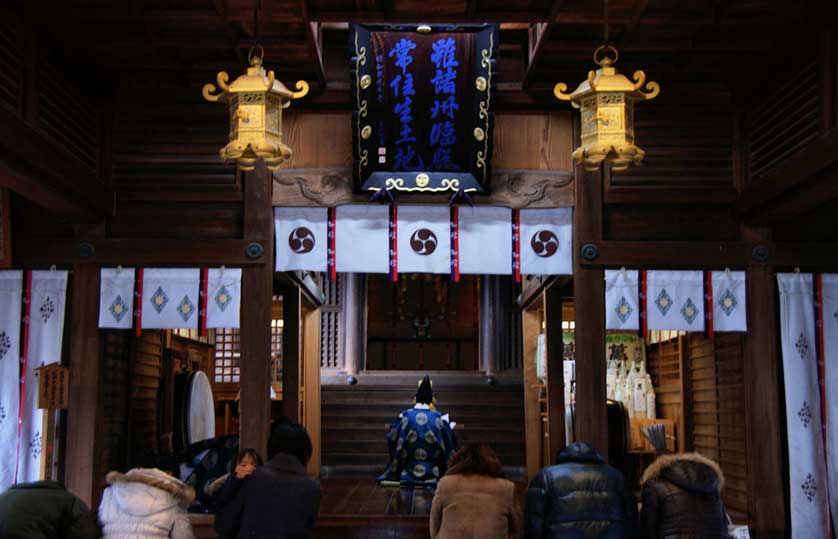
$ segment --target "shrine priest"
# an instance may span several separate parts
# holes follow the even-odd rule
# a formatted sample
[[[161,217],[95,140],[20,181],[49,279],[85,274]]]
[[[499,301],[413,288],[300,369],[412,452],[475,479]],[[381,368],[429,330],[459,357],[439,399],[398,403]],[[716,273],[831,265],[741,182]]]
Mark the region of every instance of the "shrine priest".
[[[377,478],[383,486],[423,487],[435,487],[440,477],[445,474],[449,457],[456,449],[457,442],[453,430],[455,423],[449,421],[448,415],[436,410],[430,377],[426,375],[419,384],[413,408],[404,410],[392,424],[387,435],[387,441],[390,461],[384,473]]]

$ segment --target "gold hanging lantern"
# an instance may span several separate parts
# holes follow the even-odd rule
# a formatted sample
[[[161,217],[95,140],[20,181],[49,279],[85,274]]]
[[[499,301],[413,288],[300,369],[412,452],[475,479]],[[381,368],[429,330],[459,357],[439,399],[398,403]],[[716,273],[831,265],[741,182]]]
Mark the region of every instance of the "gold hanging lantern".
[[[570,101],[573,107],[581,109],[581,145],[572,154],[574,161],[582,165],[585,171],[596,171],[604,160],[615,171],[626,170],[630,164],[640,165],[646,153],[634,143],[633,105],[635,101],[651,100],[659,94],[660,88],[657,82],[646,82],[646,74],[640,70],[634,72],[632,82],[613,67],[619,56],[617,49],[610,45],[602,45],[594,53],[594,62],[601,67],[595,71],[589,71],[587,80],[583,81],[572,94],[566,94],[567,85],[559,82],[554,88],[554,94],[559,100]]]
[[[229,143],[219,151],[224,160],[236,160],[241,170],[253,170],[257,159],[264,159],[268,169],[274,170],[292,154],[291,148],[282,142],[282,110],[290,105],[290,101],[305,96],[309,90],[309,85],[303,79],[296,83],[297,92],[293,92],[275,78],[274,71],[266,71],[262,65],[263,49],[258,45],[251,50],[248,58],[250,66],[245,74],[238,77],[233,83],[228,85],[229,75],[223,71],[217,74],[217,83],[222,93],[214,94],[216,86],[210,82],[203,87],[203,97],[210,102],[222,101],[229,104],[230,124]]]

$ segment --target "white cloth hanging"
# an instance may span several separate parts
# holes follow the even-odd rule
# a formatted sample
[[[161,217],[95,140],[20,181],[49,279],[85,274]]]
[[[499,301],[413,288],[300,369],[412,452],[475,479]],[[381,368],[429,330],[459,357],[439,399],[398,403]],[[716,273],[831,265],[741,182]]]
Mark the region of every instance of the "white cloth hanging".
[[[242,273],[241,268],[210,268],[207,272],[207,328],[240,328],[241,281]]]
[[[303,270],[310,271],[325,272],[327,268],[328,244],[328,209],[322,208],[276,207],[274,211],[276,254],[276,271],[284,271]]]
[[[66,304],[67,271],[56,271],[32,271],[32,281],[29,312],[28,350],[23,404],[22,425],[18,466],[17,483],[40,480],[40,465],[42,453],[46,451],[43,428],[44,411],[37,407],[38,382],[37,369],[43,366],[60,362],[62,349]]]
[[[398,205],[397,241],[398,273],[424,273],[447,274],[451,271],[450,210],[448,206]]]
[[[461,274],[489,274],[512,275],[512,212],[510,208],[487,206],[462,207],[459,210],[459,257]]]
[[[825,407],[827,445],[826,449],[829,492],[829,504],[831,509],[833,530],[838,530],[838,274],[822,274],[822,281],[823,308],[824,368]]]
[[[390,265],[389,249],[389,207],[382,205],[357,204],[338,206],[335,211],[335,253],[336,271],[341,272],[376,273],[388,273]]]
[[[646,310],[649,330],[677,330],[699,332],[704,331],[705,324],[704,315],[704,299],[702,271],[648,271],[647,276]]]
[[[135,273],[134,268],[101,268],[100,275],[99,328],[129,329],[133,326]]]
[[[527,275],[569,275],[573,274],[572,245],[572,208],[551,208],[549,209],[520,209],[520,243],[521,273]]]
[[[744,271],[713,271],[711,275],[713,310],[713,331],[735,331],[742,332],[747,331],[746,300],[746,275]]]
[[[141,315],[141,325],[143,329],[198,329],[199,291],[200,270],[196,268],[184,269],[169,269],[147,268],[143,272]]]
[[[640,330],[639,316],[640,310],[639,305],[638,270],[605,270],[605,308],[606,330]]]
[[[21,321],[21,314],[23,282],[23,272],[18,270],[0,271],[0,493],[14,483],[20,399],[19,373]]]
[[[816,354],[815,307],[812,274],[793,273],[777,275],[780,297],[780,325],[783,362],[789,461],[792,539],[805,539],[827,536],[828,523],[827,486],[823,442],[821,430],[821,413]]]

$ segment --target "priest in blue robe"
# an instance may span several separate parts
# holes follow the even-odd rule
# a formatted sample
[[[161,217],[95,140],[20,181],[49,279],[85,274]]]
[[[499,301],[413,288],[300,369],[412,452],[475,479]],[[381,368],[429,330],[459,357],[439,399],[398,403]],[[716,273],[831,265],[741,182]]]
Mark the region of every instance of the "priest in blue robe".
[[[456,449],[457,443],[452,424],[447,416],[436,410],[430,378],[426,375],[419,384],[413,408],[404,410],[392,424],[387,435],[387,439],[390,461],[385,471],[378,478],[382,485],[400,485],[404,487],[435,487],[440,477],[445,474],[449,457]]]

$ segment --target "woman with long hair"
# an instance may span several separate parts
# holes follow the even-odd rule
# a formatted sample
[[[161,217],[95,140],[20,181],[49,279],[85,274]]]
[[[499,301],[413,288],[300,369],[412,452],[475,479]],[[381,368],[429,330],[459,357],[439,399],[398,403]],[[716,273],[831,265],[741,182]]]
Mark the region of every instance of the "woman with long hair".
[[[433,500],[430,521],[431,539],[503,539],[516,537],[520,526],[520,514],[515,499],[515,485],[505,478],[501,463],[495,452],[486,444],[469,444],[458,451],[451,457],[446,475],[440,480]]]

